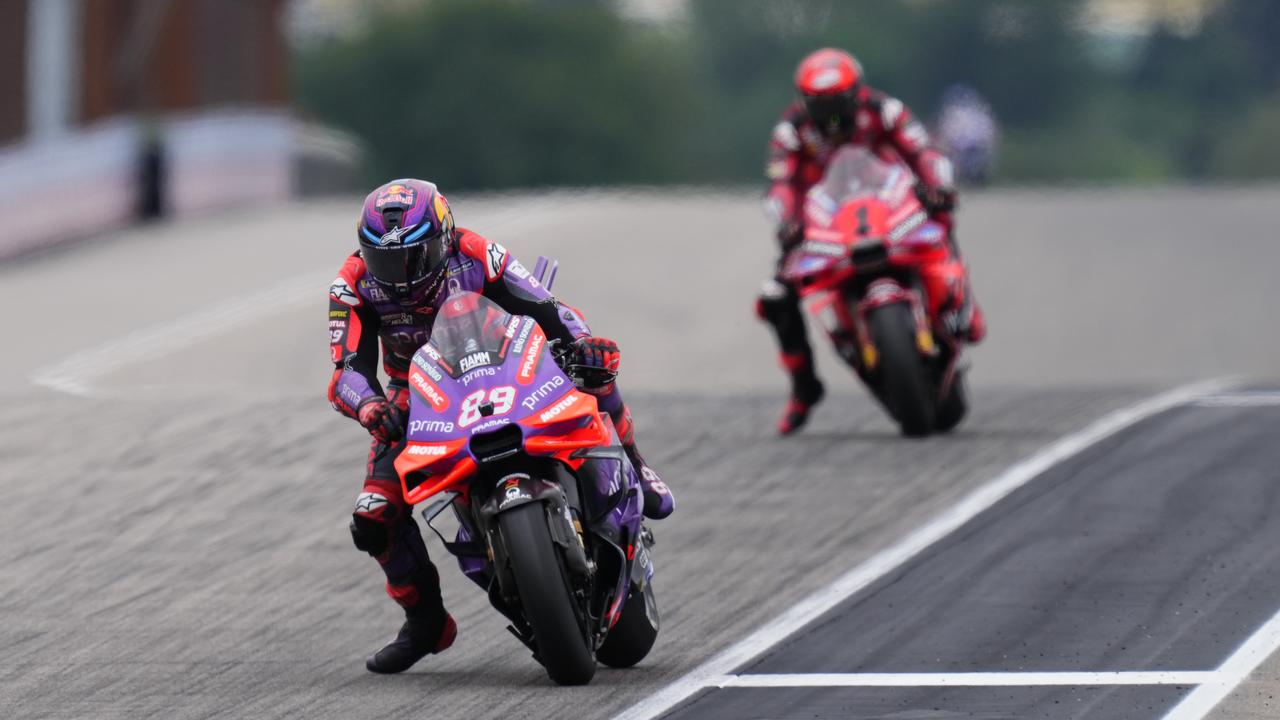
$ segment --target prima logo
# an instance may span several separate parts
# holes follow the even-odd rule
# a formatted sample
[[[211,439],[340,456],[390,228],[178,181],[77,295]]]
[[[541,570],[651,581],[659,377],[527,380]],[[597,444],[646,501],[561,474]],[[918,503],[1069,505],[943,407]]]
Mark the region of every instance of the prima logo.
[[[460,379],[461,383],[465,386],[478,379],[485,377],[491,377],[496,376],[497,370],[492,367],[479,367],[464,375]]]
[[[455,431],[455,425],[451,422],[439,420],[415,420],[410,423],[410,433],[451,433]]]
[[[556,375],[529,393],[522,401],[522,406],[527,409],[531,410],[540,402],[550,396],[552,392],[564,385],[564,380],[562,376]]]

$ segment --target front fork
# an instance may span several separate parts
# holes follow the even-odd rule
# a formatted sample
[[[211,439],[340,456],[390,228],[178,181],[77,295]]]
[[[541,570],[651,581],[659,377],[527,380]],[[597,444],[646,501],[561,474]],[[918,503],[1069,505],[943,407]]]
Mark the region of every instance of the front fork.
[[[815,302],[812,310],[819,318],[841,357],[867,382],[873,377],[880,365],[880,352],[868,327],[867,318],[871,311],[890,304],[901,303],[910,307],[914,325],[915,344],[922,357],[931,362],[940,354],[920,292],[916,288],[905,287],[893,278],[880,278],[869,283],[861,293],[831,291]]]
[[[567,570],[575,581],[580,582],[589,579],[594,570],[594,565],[586,556],[581,522],[574,517],[566,488],[559,484],[520,471],[506,475],[499,479],[492,494],[479,510],[480,520],[485,530],[496,581],[504,599],[511,601],[517,597],[515,582],[510,571],[503,542],[497,537],[498,515],[535,502],[544,507],[551,539],[561,550]]]

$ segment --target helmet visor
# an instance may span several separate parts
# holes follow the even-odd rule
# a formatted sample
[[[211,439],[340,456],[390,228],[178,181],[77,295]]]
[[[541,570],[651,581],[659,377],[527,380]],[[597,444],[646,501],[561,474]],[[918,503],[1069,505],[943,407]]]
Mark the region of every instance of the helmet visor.
[[[852,92],[829,95],[804,95],[803,100],[806,111],[812,120],[823,130],[835,127],[846,127],[851,124],[853,114],[856,106],[855,97]]]
[[[446,259],[445,246],[441,238],[437,237],[422,243],[406,246],[399,245],[382,247],[370,244],[363,244],[361,253],[368,271],[373,278],[381,283],[394,286],[415,285],[431,278],[437,270],[441,269]]]

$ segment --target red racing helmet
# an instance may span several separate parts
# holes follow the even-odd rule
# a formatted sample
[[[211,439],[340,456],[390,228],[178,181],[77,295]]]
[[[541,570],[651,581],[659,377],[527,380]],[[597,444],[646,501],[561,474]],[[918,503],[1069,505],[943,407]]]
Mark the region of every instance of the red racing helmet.
[[[862,87],[863,73],[862,67],[852,55],[845,51],[833,48],[823,48],[812,53],[802,60],[795,73],[795,85],[809,116],[822,131],[828,133],[851,127]]]

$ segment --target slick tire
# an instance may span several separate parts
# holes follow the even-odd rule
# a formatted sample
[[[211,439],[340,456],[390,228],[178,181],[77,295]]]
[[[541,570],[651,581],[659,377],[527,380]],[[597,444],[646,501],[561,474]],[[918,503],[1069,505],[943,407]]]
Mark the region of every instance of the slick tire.
[[[538,656],[551,680],[561,685],[584,685],[593,678],[596,665],[589,642],[570,591],[563,562],[551,538],[543,503],[533,502],[499,514],[499,525],[525,618],[532,628]]]
[[[950,432],[959,425],[966,415],[968,410],[967,390],[963,375],[957,374],[947,395],[941,402],[936,415],[936,431],[942,433]]]
[[[619,620],[609,632],[596,654],[597,659],[606,665],[616,668],[632,667],[647,655],[655,643],[659,629],[659,615],[652,583],[648,583],[643,591],[638,593],[633,590],[624,604]]]
[[[872,310],[868,317],[869,328],[880,355],[879,373],[882,396],[891,414],[898,422],[903,435],[909,437],[925,437],[935,429],[935,399],[928,371],[916,345],[914,335],[915,324],[910,308],[904,304],[890,304]]]

